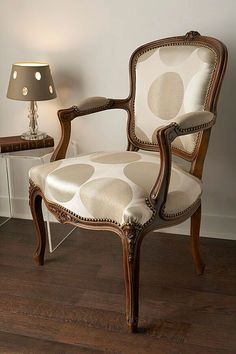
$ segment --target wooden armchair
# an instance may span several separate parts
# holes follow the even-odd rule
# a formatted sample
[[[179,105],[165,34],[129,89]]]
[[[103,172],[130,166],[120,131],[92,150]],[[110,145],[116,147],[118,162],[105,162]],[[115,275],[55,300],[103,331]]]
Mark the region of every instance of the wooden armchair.
[[[86,229],[112,231],[120,237],[123,249],[124,276],[126,289],[126,314],[128,326],[132,332],[136,331],[138,324],[140,247],[143,239],[150,231],[172,226],[191,218],[191,232],[192,253],[197,273],[202,275],[204,266],[199,253],[199,234],[201,218],[202,171],[211,130],[216,120],[216,105],[227,62],[227,51],[224,45],[216,39],[202,36],[197,32],[192,31],[183,36],[162,39],[143,45],[134,52],[130,60],[130,96],[125,99],[115,99],[96,97],[83,101],[80,105],[58,111],[62,132],[61,140],[53,155],[51,163],[32,168],[30,172],[30,204],[37,235],[37,246],[33,257],[38,265],[43,265],[46,240],[46,236],[41,207],[42,198],[51,213],[62,223],[68,223]],[[71,122],[74,118],[109,109],[125,109],[128,114],[127,134],[128,140],[127,152],[101,152],[65,159],[66,152],[70,138]],[[187,172],[176,163],[172,162],[172,154],[190,162],[190,168]]]

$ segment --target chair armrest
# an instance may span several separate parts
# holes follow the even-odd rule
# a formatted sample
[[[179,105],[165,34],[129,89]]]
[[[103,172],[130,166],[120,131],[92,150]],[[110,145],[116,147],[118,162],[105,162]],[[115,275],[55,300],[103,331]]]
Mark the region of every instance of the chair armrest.
[[[78,113],[78,116],[86,115],[92,113],[107,109],[112,105],[113,101],[114,100],[104,97],[91,97],[81,101],[79,105],[75,105],[73,106],[76,113]]]
[[[175,121],[171,124],[175,124],[175,125],[177,129],[177,135],[182,135],[189,134],[203,130],[207,129],[213,126],[215,122],[215,116],[212,112],[206,111],[198,111],[196,112],[192,112],[181,115],[175,119]]]
[[[77,117],[79,117],[106,110],[111,109],[123,109],[129,112],[129,104],[130,100],[129,98],[125,99],[114,99],[103,97],[92,97],[82,101],[79,105],[75,105],[69,108],[59,110],[57,113],[60,122],[61,128],[61,137],[59,142],[51,158],[51,161],[59,160],[65,158],[65,157],[69,142],[71,133],[71,121]]]

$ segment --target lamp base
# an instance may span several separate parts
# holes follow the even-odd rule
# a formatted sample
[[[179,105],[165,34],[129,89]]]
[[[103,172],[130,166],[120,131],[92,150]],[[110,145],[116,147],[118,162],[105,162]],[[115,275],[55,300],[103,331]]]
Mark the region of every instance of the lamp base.
[[[29,106],[29,112],[28,117],[30,122],[29,123],[29,130],[21,135],[21,138],[27,140],[41,140],[46,138],[47,136],[47,134],[38,130],[38,125],[37,120],[38,116],[37,111],[38,110],[37,103],[34,101],[30,101]]]
[[[33,134],[30,131],[23,133],[21,136],[22,139],[29,140],[41,140],[46,138],[47,136],[47,134],[43,132],[37,131],[37,133]]]

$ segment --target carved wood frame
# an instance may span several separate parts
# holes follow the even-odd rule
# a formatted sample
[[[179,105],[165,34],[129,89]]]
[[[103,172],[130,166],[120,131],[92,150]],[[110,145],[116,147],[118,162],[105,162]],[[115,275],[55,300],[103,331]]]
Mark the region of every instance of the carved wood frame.
[[[110,109],[123,109],[127,111],[128,115],[127,129],[128,143],[127,150],[134,151],[141,149],[160,152],[161,161],[159,174],[146,202],[153,212],[152,218],[144,225],[130,224],[120,225],[109,219],[91,219],[83,218],[58,205],[47,200],[38,186],[30,180],[30,205],[36,228],[38,242],[34,255],[37,264],[44,264],[44,253],[46,241],[41,209],[42,198],[50,212],[63,224],[68,223],[78,227],[87,229],[112,231],[120,237],[122,242],[124,258],[124,269],[126,289],[126,307],[127,321],[131,331],[136,331],[138,322],[139,259],[141,243],[145,235],[151,230],[176,225],[191,217],[192,221],[191,234],[193,238],[193,255],[196,267],[199,274],[203,271],[203,267],[198,248],[198,243],[201,211],[200,213],[201,201],[199,200],[183,213],[174,217],[169,217],[164,214],[163,209],[167,196],[170,178],[172,153],[177,155],[191,162],[191,173],[201,179],[203,166],[208,145],[211,128],[215,120],[208,125],[197,127],[195,131],[201,131],[196,148],[192,155],[171,147],[171,143],[177,136],[190,133],[193,131],[181,131],[178,126],[174,123],[158,130],[157,135],[158,144],[146,144],[135,138],[134,129],[135,66],[138,56],[144,51],[162,46],[173,45],[193,45],[206,46],[214,51],[216,58],[216,63],[205,105],[205,109],[211,111],[216,115],[217,101],[227,62],[227,51],[225,45],[213,38],[200,36],[198,32],[190,31],[185,36],[173,37],[152,42],[138,48],[132,55],[130,61],[130,95],[125,99],[105,99],[103,104],[99,106],[81,110],[80,107],[75,106],[57,111],[61,127],[62,135],[59,143],[52,157],[52,161],[61,159],[65,157],[71,134],[71,121],[77,117],[86,115]]]

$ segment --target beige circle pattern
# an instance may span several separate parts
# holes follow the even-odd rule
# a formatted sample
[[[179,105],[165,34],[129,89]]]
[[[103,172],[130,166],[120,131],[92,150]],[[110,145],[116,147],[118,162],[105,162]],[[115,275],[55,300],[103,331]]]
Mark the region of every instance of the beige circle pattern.
[[[213,73],[215,61],[215,55],[213,51],[206,47],[201,46],[187,45],[174,45],[157,48],[142,54],[138,59],[136,67],[136,93],[134,106],[135,114],[135,134],[138,139],[147,143],[151,142],[156,143],[156,137],[154,133],[159,127],[170,123],[178,116],[189,112],[200,111],[204,110],[204,105],[207,92]],[[172,146],[180,149],[188,153],[193,153],[197,141],[196,134],[186,136],[182,136],[177,140],[173,142]]]
[[[82,202],[91,215],[96,218],[103,218],[106,214],[106,218],[118,220],[122,220],[123,211],[132,200],[133,195],[132,190],[128,183],[118,178],[111,178],[98,178],[87,183],[83,185],[80,191],[80,197]],[[102,194],[96,191],[102,190]]]
[[[47,180],[51,195],[53,196],[53,198],[60,202],[66,202],[72,199],[74,195],[78,189],[78,187],[82,185],[93,175],[95,168],[89,164],[74,164],[70,165],[58,169],[49,174]]]
[[[159,167],[156,163],[150,162],[136,162],[138,163],[133,163],[128,165],[124,168],[124,172],[125,176],[135,184],[145,191],[145,194],[149,194],[148,193],[153,185],[157,177],[158,172],[158,167]]]
[[[149,220],[153,215],[152,211],[148,206],[145,201],[148,197],[152,187],[158,176],[160,165],[159,154],[150,152],[104,152],[93,154],[85,155],[35,167],[30,170],[30,177],[36,185],[38,185],[44,194],[47,200],[60,205],[78,215],[85,218],[94,219],[110,219],[120,224],[128,222],[136,222],[142,225]],[[178,212],[187,208],[199,198],[201,194],[201,182],[178,167],[174,163],[172,171],[170,187],[166,205],[166,213],[173,213]]]
[[[108,153],[106,153],[100,154],[102,153],[97,154],[93,157],[91,159],[92,162],[100,163],[105,164],[117,164],[133,162],[138,160],[141,158],[139,154],[134,152],[130,152],[126,151],[128,152],[123,153],[125,152]]]
[[[153,81],[150,87],[148,94],[148,105],[153,114],[160,118],[164,120],[168,120],[176,117],[181,107],[183,101],[184,93],[184,89],[183,82],[179,74],[174,72],[166,72]]]

